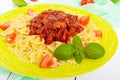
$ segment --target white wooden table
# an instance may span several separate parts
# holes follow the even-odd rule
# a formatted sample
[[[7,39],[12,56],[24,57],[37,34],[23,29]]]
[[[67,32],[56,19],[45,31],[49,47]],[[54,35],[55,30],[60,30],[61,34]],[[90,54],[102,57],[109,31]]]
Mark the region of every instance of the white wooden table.
[[[105,64],[105,65],[98,69],[92,72],[88,73],[87,74],[76,77],[69,78],[63,79],[56,79],[59,80],[120,80],[120,47],[119,45],[118,51],[117,49],[116,53],[110,61]],[[15,8],[12,2],[10,1],[12,0],[0,0],[0,15],[6,12]],[[12,80],[11,76],[15,73],[9,72],[11,73],[9,73],[5,75],[3,74],[4,75],[0,75],[0,80]],[[119,39],[120,42],[120,24],[119,27],[115,28],[116,31],[118,35]],[[39,4],[40,3],[47,3],[45,2],[49,0],[47,0],[40,0]],[[68,5],[72,4],[72,2],[69,3],[68,1]],[[76,0],[72,0],[70,1],[76,2]],[[56,3],[58,3],[57,0],[56,1]],[[26,0],[27,1],[29,2],[30,1]],[[33,3],[31,4],[36,4],[34,3]],[[62,0],[61,3],[62,5]],[[120,45],[120,43],[118,44]],[[51,80],[50,78],[49,80]],[[52,80],[54,80],[53,78]]]

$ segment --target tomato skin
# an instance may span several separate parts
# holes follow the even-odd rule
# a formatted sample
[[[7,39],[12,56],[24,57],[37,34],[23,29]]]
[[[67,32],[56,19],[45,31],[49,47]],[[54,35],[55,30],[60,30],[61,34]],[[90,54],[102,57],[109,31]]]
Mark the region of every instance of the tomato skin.
[[[29,0],[35,2],[35,1],[39,1],[37,0]]]
[[[81,3],[81,5],[85,5],[89,3],[94,3],[94,0],[82,0]]]
[[[3,30],[6,30],[10,25],[10,21],[5,23],[1,25],[0,24],[0,28]]]
[[[98,37],[102,37],[102,31],[98,30],[93,31],[95,32],[95,36]]]
[[[54,63],[53,59],[48,55],[45,55],[41,61],[40,60],[40,64],[39,67],[42,68],[51,68]]]
[[[8,43],[12,43],[15,39],[16,37],[16,33],[14,32],[12,33],[11,33],[6,36],[6,40]]]
[[[35,13],[35,11],[31,9],[28,9],[28,10],[27,14],[31,16],[33,16]]]
[[[89,23],[90,17],[88,14],[87,16],[83,16],[79,18],[78,22],[84,26],[85,26]]]

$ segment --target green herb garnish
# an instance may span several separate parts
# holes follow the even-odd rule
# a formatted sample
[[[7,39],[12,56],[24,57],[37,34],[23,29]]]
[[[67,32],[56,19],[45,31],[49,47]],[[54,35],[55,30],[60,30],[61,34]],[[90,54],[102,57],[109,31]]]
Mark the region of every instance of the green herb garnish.
[[[114,3],[116,3],[120,1],[120,0],[110,0]]]
[[[82,40],[78,37],[80,36],[74,36],[72,42],[72,46],[73,44],[74,48],[81,48],[82,46]]]
[[[72,45],[68,44],[63,44],[56,48],[56,49],[53,54],[55,55],[55,57],[61,60],[68,60],[72,58],[73,56],[75,60],[78,64],[79,63],[82,62],[82,61],[85,56],[90,59],[97,59],[103,57],[105,53],[105,50],[100,44],[96,43],[90,43],[85,46],[85,48],[82,48],[82,40],[78,37],[80,36],[74,36],[73,38]]]
[[[69,44],[63,44],[58,47],[57,48],[54,52],[53,55],[54,53],[55,57],[61,60],[67,60],[71,58],[72,58],[74,52],[74,48]]]
[[[76,52],[74,54],[75,61],[78,63],[82,62],[83,59],[85,55],[83,50],[76,50]]]
[[[105,50],[100,44],[96,43],[90,43],[87,45],[86,46],[84,49],[85,54],[87,58],[92,59],[97,59],[103,57],[105,53]]]
[[[14,4],[18,6],[19,7],[26,6],[28,4],[23,0],[12,0]]]

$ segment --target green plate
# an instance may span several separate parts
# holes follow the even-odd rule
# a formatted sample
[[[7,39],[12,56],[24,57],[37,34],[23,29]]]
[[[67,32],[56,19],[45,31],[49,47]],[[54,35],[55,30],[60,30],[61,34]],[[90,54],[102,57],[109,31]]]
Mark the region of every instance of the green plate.
[[[92,71],[98,68],[103,65],[113,56],[118,45],[118,40],[115,32],[109,23],[107,22],[103,19],[98,16],[95,15],[87,11],[79,9],[66,6],[58,5],[51,5],[45,4],[43,5],[36,5],[24,7],[16,9],[6,13],[1,16],[0,17],[0,24],[1,24],[18,15],[22,13],[24,13],[26,14],[28,9],[32,9],[38,12],[39,12],[50,9],[57,10],[59,10],[73,14],[80,15],[90,15],[90,16],[93,21],[103,33],[103,37],[102,38],[101,43],[105,49],[106,52],[104,57],[101,58],[96,60],[85,59],[83,62],[76,66],[76,65],[67,64],[60,66],[57,68],[47,69],[39,68],[37,64],[28,64],[21,61],[9,50],[5,43],[5,40],[4,42],[0,36],[0,65],[5,68],[12,71],[13,72],[24,75],[33,77],[44,78],[61,78],[75,76],[87,73]]]

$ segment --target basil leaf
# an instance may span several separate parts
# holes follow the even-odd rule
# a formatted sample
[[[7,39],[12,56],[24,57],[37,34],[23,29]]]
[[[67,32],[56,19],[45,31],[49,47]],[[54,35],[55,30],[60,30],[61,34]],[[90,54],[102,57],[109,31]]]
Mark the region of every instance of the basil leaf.
[[[23,0],[12,0],[14,4],[18,6],[19,7],[26,6],[28,4]]]
[[[82,46],[82,42],[79,36],[74,36],[72,42],[72,43],[75,49],[76,48],[81,48]]]
[[[100,44],[96,43],[90,43],[87,45],[86,46],[84,49],[85,54],[87,58],[92,59],[97,59],[103,57],[105,53],[105,50]]]
[[[74,48],[69,44],[63,44],[58,47],[56,49],[53,54],[55,55],[55,57],[61,60],[67,60],[71,58],[72,58],[74,52]]]
[[[74,55],[75,60],[79,65],[80,61],[81,63],[85,55],[83,50],[77,50]]]
[[[120,0],[110,0],[114,3],[116,3],[120,1]]]

